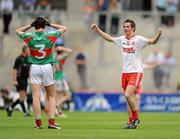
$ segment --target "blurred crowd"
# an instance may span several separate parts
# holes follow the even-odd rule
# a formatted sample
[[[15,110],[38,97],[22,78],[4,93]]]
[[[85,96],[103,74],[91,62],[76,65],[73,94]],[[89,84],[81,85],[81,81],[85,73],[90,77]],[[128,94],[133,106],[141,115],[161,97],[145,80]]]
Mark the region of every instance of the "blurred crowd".
[[[137,10],[132,8],[135,2],[136,1],[131,0],[85,0],[84,4],[85,16],[85,22],[87,26],[91,25],[94,21],[95,15],[96,14],[98,13],[99,17],[98,19],[98,23],[100,27],[103,31],[106,31],[107,29],[107,17],[109,14],[107,14],[107,12],[110,13],[110,28],[109,33],[110,31],[111,35],[117,35],[118,33],[120,18],[119,12],[120,13],[124,11],[130,11]],[[141,3],[141,9],[138,9],[146,12],[151,12],[153,8],[151,7],[154,6],[156,10],[160,13],[161,19],[161,24],[168,26],[174,26],[175,20],[174,14],[178,12],[179,2],[179,0],[156,0],[155,5],[152,5],[152,0],[142,0]],[[151,13],[148,13],[144,15],[144,17],[148,17],[151,16]]]
[[[176,63],[176,59],[175,58],[172,54],[171,50],[167,50],[165,54],[165,55],[158,49],[156,48],[149,56],[147,60],[147,63],[151,64],[155,63],[159,63],[152,69],[152,75],[155,87],[156,87],[156,91],[162,91],[166,89],[166,90],[170,89],[172,85],[171,83],[173,71],[174,67]]]
[[[174,26],[175,22],[175,19],[174,14],[178,12],[178,8],[179,0],[157,0],[156,3],[156,7],[159,13],[160,12],[165,12],[168,14],[161,15],[161,23],[164,25],[170,26]]]
[[[22,0],[18,8],[18,12],[21,19],[21,21],[25,21],[27,17],[28,16],[32,17],[45,16],[47,17],[50,16],[51,2],[51,0]],[[9,34],[9,26],[11,22],[13,14],[14,7],[15,3],[15,1],[11,0],[1,0],[0,5],[0,12],[3,18],[3,23],[4,27],[3,32],[5,34]]]
[[[105,31],[106,31],[107,27],[107,13],[108,11],[111,15],[110,20],[110,25],[109,32],[113,35],[117,35],[119,27],[120,19],[119,13],[126,11],[140,10],[149,12],[153,9],[153,5],[157,11],[160,13],[161,19],[161,24],[169,26],[174,26],[175,22],[175,20],[174,13],[178,12],[179,6],[179,0],[156,0],[154,6],[152,1],[153,0],[142,0],[141,2],[137,3],[136,1],[130,0],[84,0],[85,22],[87,26],[91,25],[92,21],[93,23],[95,19],[95,14],[98,14],[99,18],[98,19],[98,23],[101,29]],[[33,18],[42,15],[46,17],[50,17],[52,6],[53,0],[21,0],[18,5],[17,10],[22,23],[20,24],[23,24],[26,20],[29,17]],[[9,32],[9,26],[11,22],[16,1],[10,0],[1,0],[0,5],[0,12],[3,18],[4,30],[3,29],[4,34],[8,34]],[[144,15],[144,17],[149,17],[150,15],[149,13]],[[133,5],[138,5],[139,3],[139,6],[135,6]],[[140,9],[134,9],[138,7]]]

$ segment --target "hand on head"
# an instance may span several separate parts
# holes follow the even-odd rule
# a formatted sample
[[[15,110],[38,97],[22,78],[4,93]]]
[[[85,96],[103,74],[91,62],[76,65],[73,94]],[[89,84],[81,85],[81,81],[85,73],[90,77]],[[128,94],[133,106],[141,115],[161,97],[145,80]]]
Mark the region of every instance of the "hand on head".
[[[48,27],[49,26],[51,25],[50,20],[49,20],[45,18],[44,17],[45,21],[45,23]]]
[[[50,26],[51,25],[49,20],[42,16],[41,16],[39,17],[38,17],[31,23],[31,27],[35,27],[37,25],[35,24],[39,24],[36,22],[41,22],[42,23],[43,21],[46,26]]]
[[[163,32],[163,28],[161,27],[159,27],[158,30],[159,33],[162,33]]]
[[[92,24],[91,27],[92,30],[97,31],[98,30],[98,26],[96,24]]]
[[[35,25],[35,21],[37,20],[35,20],[31,23],[31,27],[34,27]]]

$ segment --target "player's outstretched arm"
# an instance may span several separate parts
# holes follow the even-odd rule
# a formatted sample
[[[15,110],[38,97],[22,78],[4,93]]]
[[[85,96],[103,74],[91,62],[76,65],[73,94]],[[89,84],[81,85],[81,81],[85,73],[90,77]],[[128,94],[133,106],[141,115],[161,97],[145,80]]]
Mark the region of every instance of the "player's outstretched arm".
[[[92,24],[91,27],[91,29],[98,33],[98,34],[106,40],[110,42],[113,42],[112,37],[108,34],[102,31],[96,24]]]
[[[152,44],[156,44],[160,37],[162,33],[162,28],[161,27],[157,29],[159,30],[158,31],[156,35],[150,39],[149,38],[149,42],[147,43]]]
[[[25,26],[24,26],[20,28],[19,27],[16,31],[16,34],[20,34],[21,32],[25,32],[32,27],[31,25],[27,25]]]
[[[63,34],[65,31],[66,33],[67,28],[66,27],[59,24],[50,24],[50,26],[58,30]]]

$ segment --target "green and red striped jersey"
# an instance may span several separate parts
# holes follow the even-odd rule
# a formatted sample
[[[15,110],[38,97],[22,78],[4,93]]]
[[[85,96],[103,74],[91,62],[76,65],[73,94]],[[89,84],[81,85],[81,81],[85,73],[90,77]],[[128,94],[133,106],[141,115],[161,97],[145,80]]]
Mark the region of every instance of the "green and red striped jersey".
[[[53,44],[60,35],[61,37],[61,32],[59,31],[55,31],[57,32],[46,33],[48,32],[40,32],[26,33],[24,32],[19,34],[20,38],[24,40],[27,45],[29,46],[30,50],[30,55],[28,61],[29,63],[33,64],[37,64],[41,65],[45,64],[52,63],[54,62],[53,51]]]

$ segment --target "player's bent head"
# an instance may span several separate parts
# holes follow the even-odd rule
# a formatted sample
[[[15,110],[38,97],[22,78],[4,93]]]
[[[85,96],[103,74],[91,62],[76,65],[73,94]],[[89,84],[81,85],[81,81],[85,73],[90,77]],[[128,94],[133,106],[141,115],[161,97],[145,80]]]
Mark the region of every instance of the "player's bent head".
[[[22,52],[23,52],[27,51],[25,50],[28,49],[28,46],[26,45],[25,44],[22,48]]]
[[[35,29],[40,29],[40,28],[44,29],[46,25],[46,21],[44,17],[40,16],[41,17],[37,17],[34,24]]]
[[[28,46],[26,45],[24,45],[21,50],[22,50],[22,54],[29,55],[30,51]]]
[[[130,23],[131,27],[132,28],[133,28],[134,33],[136,29],[136,25],[134,21],[130,19],[126,19],[123,24],[128,23]]]

